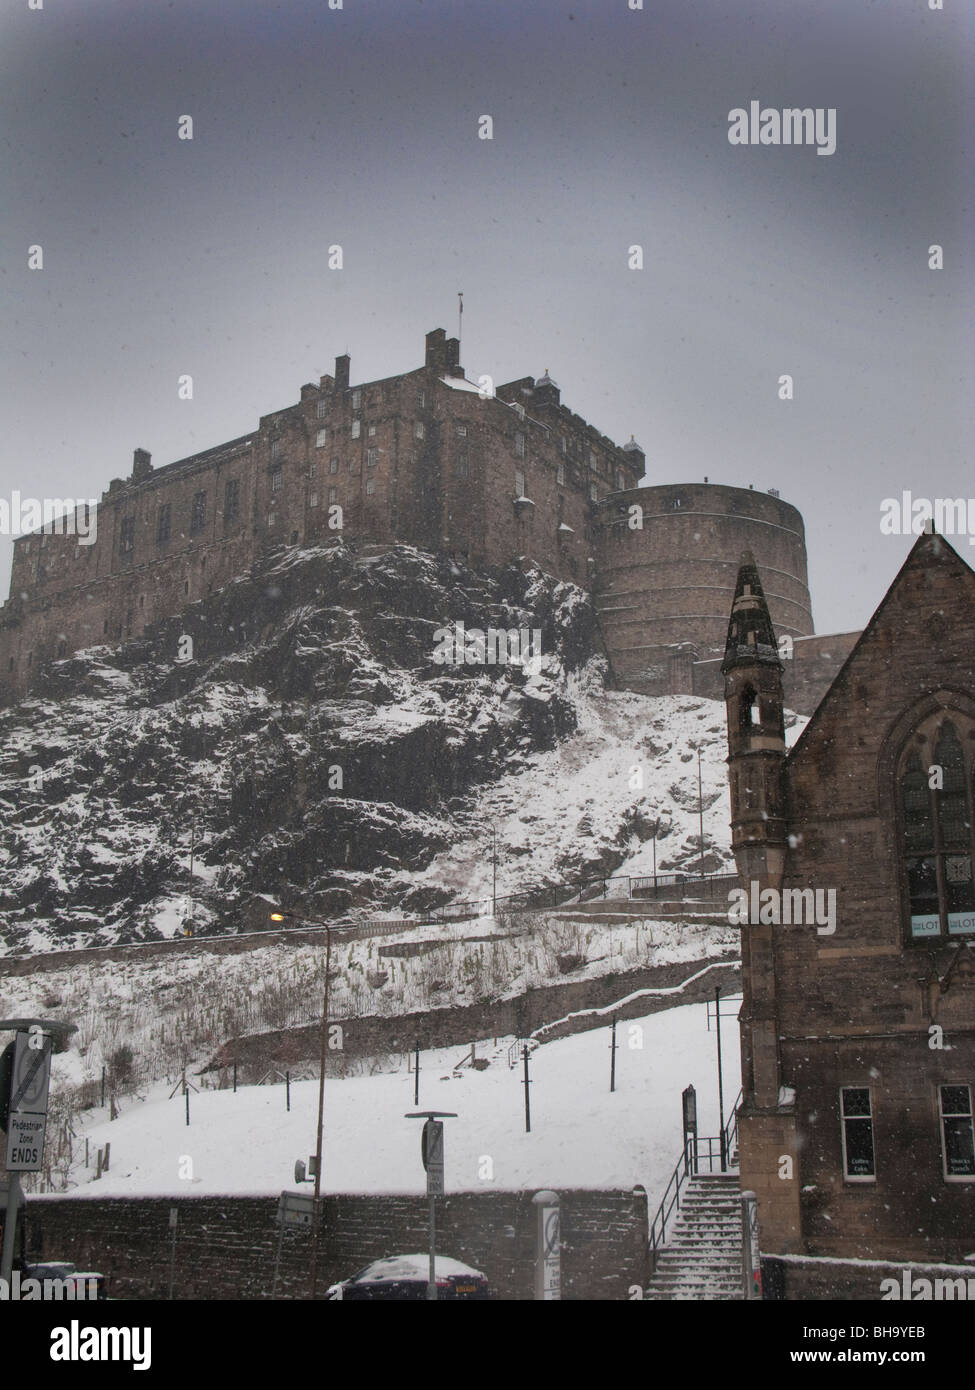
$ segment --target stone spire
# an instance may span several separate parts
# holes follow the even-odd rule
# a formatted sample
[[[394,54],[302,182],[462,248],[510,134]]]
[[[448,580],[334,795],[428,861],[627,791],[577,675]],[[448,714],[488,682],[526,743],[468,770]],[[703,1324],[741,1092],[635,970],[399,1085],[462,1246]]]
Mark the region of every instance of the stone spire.
[[[751,550],[742,554],[727,635],[725,654],[721,669],[724,674],[738,666],[773,665],[781,667],[776,639],[755,560]]]

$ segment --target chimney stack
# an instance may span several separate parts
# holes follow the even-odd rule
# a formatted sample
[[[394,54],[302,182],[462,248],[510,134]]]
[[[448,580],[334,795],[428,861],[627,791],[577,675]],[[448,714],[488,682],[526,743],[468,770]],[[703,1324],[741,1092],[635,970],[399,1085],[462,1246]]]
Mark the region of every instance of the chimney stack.
[[[445,330],[438,328],[426,334],[425,367],[436,370],[441,376],[446,373],[447,360],[446,335]]]
[[[350,373],[350,357],[347,353],[335,358],[335,386],[337,390],[344,390],[349,387]]]
[[[141,448],[135,448],[133,456],[133,466],[131,478],[135,482],[141,482],[150,476],[152,472],[151,453]]]
[[[457,337],[446,339],[445,350],[445,375],[449,377],[462,377],[464,373],[459,361],[460,351],[460,342]]]

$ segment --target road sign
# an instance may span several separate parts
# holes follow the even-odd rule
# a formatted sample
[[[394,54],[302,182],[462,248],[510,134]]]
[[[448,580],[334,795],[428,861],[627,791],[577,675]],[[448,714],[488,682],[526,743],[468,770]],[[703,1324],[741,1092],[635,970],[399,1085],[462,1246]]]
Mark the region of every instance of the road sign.
[[[34,1032],[18,1032],[13,1060],[7,1138],[6,1166],[9,1171],[39,1171],[41,1167],[47,1116],[50,1076],[52,1039],[38,1030]]]
[[[430,1119],[426,1121],[422,1134],[422,1156],[427,1175],[427,1196],[443,1195],[445,1191],[444,1180],[444,1128],[442,1122]]]
[[[277,1223],[283,1227],[311,1228],[314,1220],[315,1198],[311,1196],[284,1191],[280,1195],[277,1213]]]

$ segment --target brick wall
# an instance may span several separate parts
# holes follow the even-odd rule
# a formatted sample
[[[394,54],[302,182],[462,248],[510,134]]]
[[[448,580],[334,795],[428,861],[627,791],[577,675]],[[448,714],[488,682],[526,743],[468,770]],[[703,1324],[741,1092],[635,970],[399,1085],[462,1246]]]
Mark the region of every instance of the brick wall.
[[[912,1279],[927,1279],[933,1286],[935,1280],[965,1279],[968,1289],[975,1291],[975,1265],[909,1265],[898,1262],[866,1262],[803,1257],[795,1258],[762,1255],[763,1297],[768,1300],[806,1301],[811,1300],[878,1301],[891,1290],[881,1290],[882,1281],[892,1278],[896,1281],[903,1300],[905,1272]],[[973,1293],[966,1290],[968,1299],[973,1299]]]
[[[39,1259],[66,1259],[108,1275],[111,1295],[124,1299],[167,1298],[172,1241],[168,1213],[178,1207],[174,1298],[255,1299],[271,1297],[278,1232],[274,1219],[278,1198],[158,1199],[28,1198],[28,1253]],[[631,1284],[645,1285],[649,1274],[647,1197],[640,1187],[632,1190],[562,1192],[563,1297],[573,1300],[626,1299]],[[509,1300],[533,1298],[534,1216],[531,1192],[455,1193],[437,1201],[438,1250],[485,1272],[497,1296]],[[427,1203],[425,1197],[408,1195],[325,1196],[319,1240],[319,1289],[355,1273],[373,1259],[427,1249]],[[301,1230],[283,1237],[277,1297],[307,1297],[311,1233]]]
[[[624,686],[652,694],[674,693],[669,657],[679,644],[691,644],[699,661],[723,650],[741,552],[749,548],[759,557],[765,591],[776,632],[798,637],[813,633],[808,585],[803,520],[796,508],[778,498],[754,490],[704,484],[639,487],[603,502],[598,509],[598,576],[596,594],[601,627],[615,675]],[[632,530],[627,523],[627,508],[633,504],[642,507],[643,527]]]

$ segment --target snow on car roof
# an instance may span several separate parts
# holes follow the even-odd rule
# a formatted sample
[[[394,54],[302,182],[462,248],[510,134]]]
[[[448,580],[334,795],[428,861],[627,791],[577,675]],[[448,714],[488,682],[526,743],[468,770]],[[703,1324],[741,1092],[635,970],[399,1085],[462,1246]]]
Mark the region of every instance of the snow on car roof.
[[[429,1268],[429,1255],[425,1253],[391,1257],[374,1262],[355,1282],[378,1282],[408,1279],[427,1279]],[[447,1256],[436,1255],[435,1271],[437,1276],[467,1275],[485,1278],[481,1272]]]

